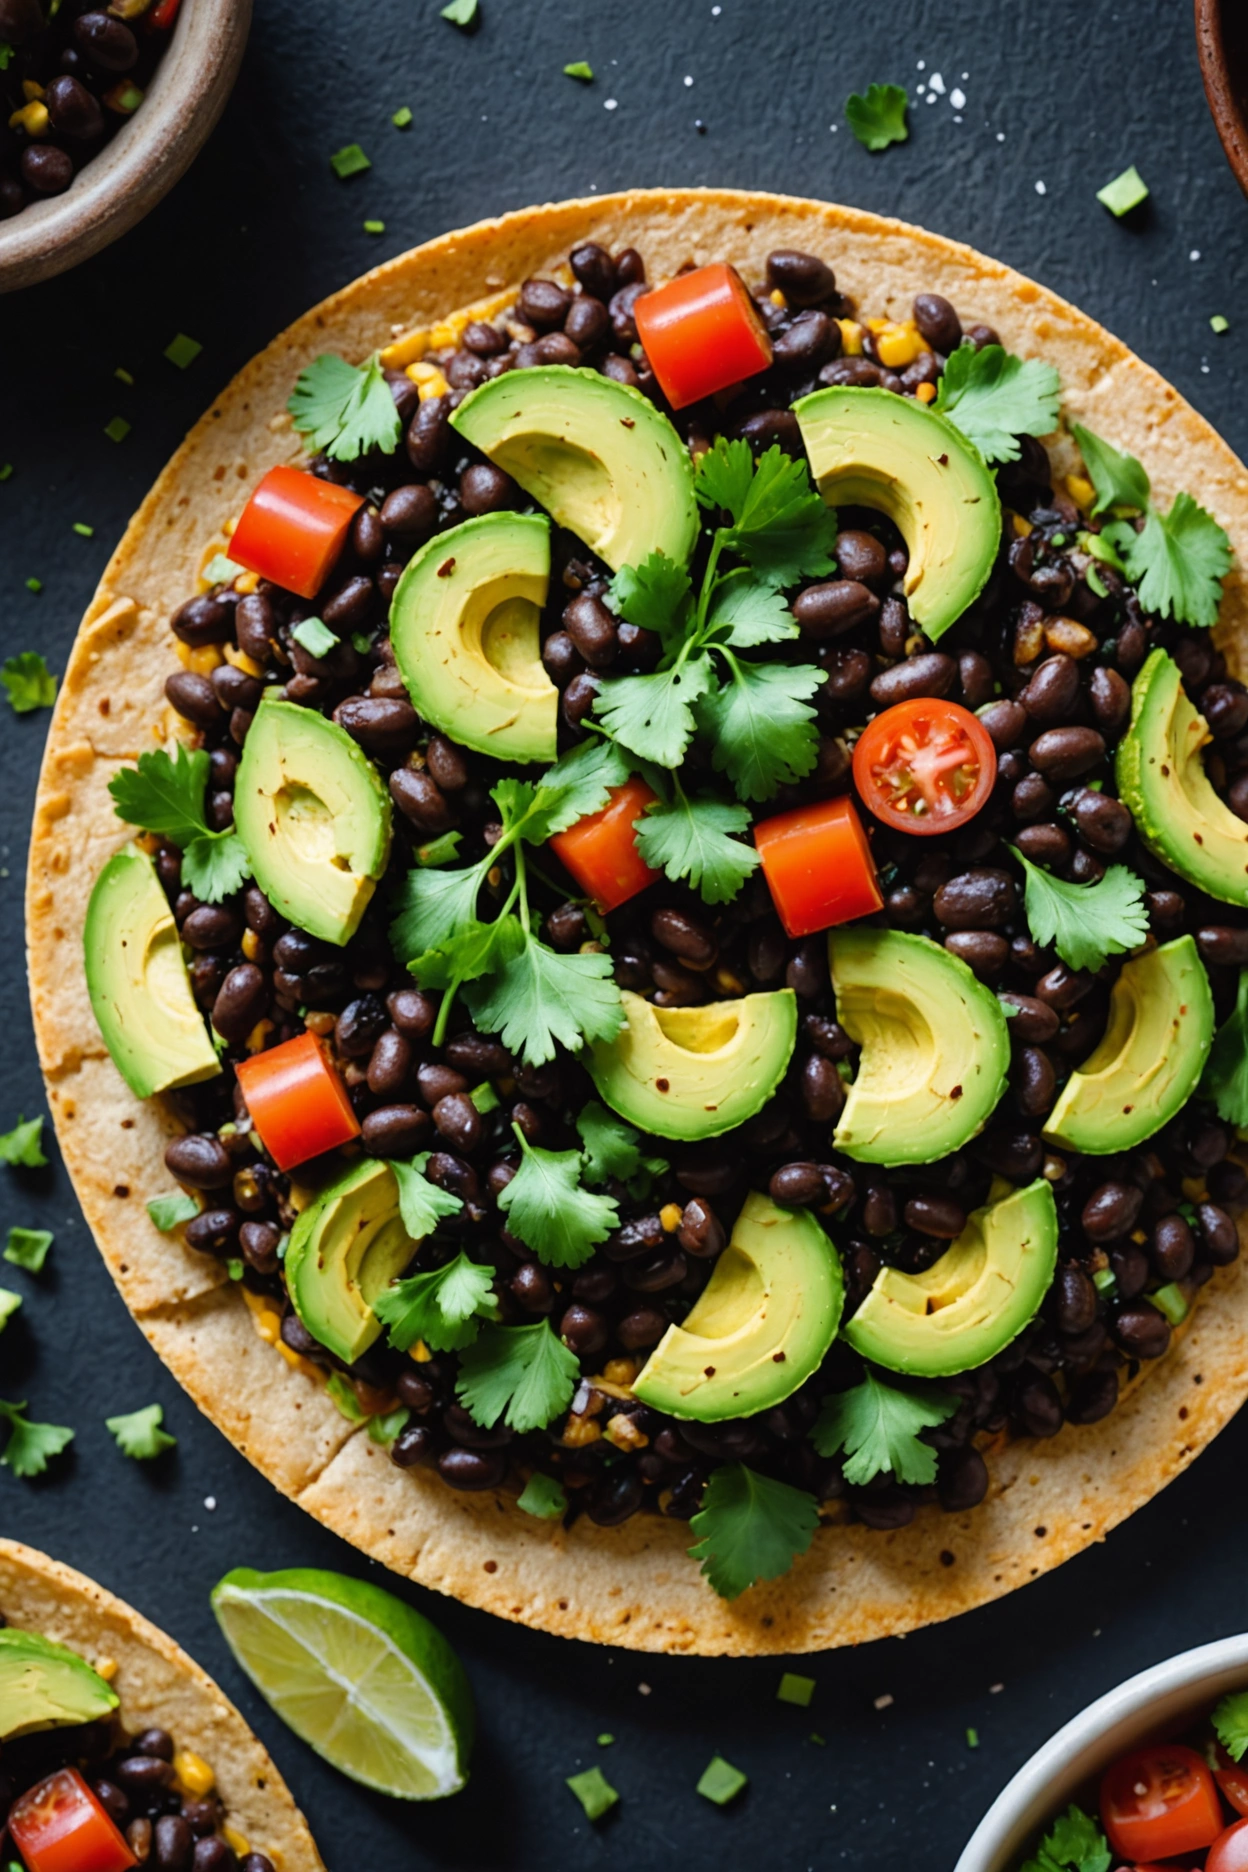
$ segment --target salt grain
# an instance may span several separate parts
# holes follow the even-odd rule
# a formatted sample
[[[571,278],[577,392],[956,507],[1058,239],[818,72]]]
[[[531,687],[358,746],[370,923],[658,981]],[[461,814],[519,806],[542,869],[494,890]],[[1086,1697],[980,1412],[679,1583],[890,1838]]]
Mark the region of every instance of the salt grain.
[[[950,93],[949,103],[957,112],[964,109],[967,101],[966,95],[959,87],[955,87]]]
[[[893,1705],[894,1701],[894,1696],[890,1693],[885,1693],[875,1698],[873,1706],[877,1711],[881,1711]]]
[[[1043,196],[1047,194],[1047,184],[1042,180],[1037,180],[1035,184],[1035,191],[1038,195]]]
[[[946,86],[942,75],[938,72],[932,74],[930,81],[930,88],[940,95],[944,95],[946,90]]]

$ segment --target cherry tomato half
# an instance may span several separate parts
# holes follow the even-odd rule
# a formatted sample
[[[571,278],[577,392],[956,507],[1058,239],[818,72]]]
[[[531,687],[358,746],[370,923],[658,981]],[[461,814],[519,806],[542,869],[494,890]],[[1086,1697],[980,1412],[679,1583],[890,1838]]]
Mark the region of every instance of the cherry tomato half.
[[[357,1136],[361,1128],[342,1082],[314,1033],[308,1032],[239,1063],[235,1072],[251,1117],[259,1136],[280,1170],[287,1171]]]
[[[977,718],[961,705],[934,698],[917,698],[886,709],[869,723],[855,746],[853,762],[854,784],[867,809],[888,825],[921,836],[952,832],[981,810],[991,794],[997,771],[996,751],[987,732]]]
[[[270,470],[256,485],[227,547],[231,561],[307,599],[316,596],[344,545],[354,518],[366,497],[294,467],[279,465]]]
[[[716,263],[680,275],[635,301],[634,318],[646,356],[669,402],[677,410],[768,368],[772,360],[772,342],[739,275],[728,264]]]
[[[1223,1796],[1239,1815],[1248,1816],[1248,1760],[1235,1763],[1220,1744],[1215,1744],[1217,1765],[1214,1770],[1215,1779]]]
[[[607,805],[596,813],[586,816],[564,831],[555,835],[548,841],[561,862],[603,914],[614,909],[658,879],[661,873],[646,865],[637,846],[635,822],[658,797],[646,783],[634,775],[625,785],[612,789]]]
[[[75,1768],[62,1769],[20,1797],[9,1812],[8,1829],[29,1872],[127,1872],[138,1863],[123,1835]]]
[[[1206,1861],[1205,1872],[1248,1872],[1248,1817],[1235,1822],[1220,1835],[1211,1848]]]
[[[1113,1851],[1129,1860],[1167,1859],[1209,1846],[1223,1830],[1222,1812],[1212,1773],[1201,1756],[1191,1749],[1177,1744],[1158,1744],[1138,1750],[1114,1764],[1102,1779],[1100,1797],[1102,1823]]]
[[[846,796],[791,810],[755,825],[754,836],[768,887],[787,934],[794,939],[879,911],[883,903],[870,846],[852,801]]]

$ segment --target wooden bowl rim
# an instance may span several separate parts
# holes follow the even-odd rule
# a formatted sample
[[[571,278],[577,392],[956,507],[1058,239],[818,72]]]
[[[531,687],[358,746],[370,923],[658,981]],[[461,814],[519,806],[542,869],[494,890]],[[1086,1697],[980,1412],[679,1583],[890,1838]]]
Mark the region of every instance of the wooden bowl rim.
[[[119,237],[150,211],[184,173],[217,122],[236,77],[250,26],[252,0],[184,0],[172,37],[142,105],[99,154],[84,165],[64,194],[33,203],[0,225],[0,293],[27,286],[76,265]]]
[[[1195,15],[1198,50],[1206,96],[1227,158],[1242,188],[1248,194],[1248,123],[1231,84],[1223,32],[1224,0],[1195,0]]]

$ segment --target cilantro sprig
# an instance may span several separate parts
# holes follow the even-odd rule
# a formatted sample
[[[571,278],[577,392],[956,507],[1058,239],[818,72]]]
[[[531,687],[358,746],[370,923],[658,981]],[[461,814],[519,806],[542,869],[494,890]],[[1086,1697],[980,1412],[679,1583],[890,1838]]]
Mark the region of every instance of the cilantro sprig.
[[[404,1228],[414,1241],[420,1241],[434,1233],[440,1221],[456,1214],[462,1209],[462,1198],[434,1184],[425,1174],[431,1153],[426,1152],[418,1155],[409,1162],[390,1161],[389,1165],[398,1187],[400,1215]]]
[[[19,1478],[31,1478],[45,1473],[50,1459],[63,1451],[76,1435],[71,1428],[31,1421],[25,1417],[26,1401],[14,1403],[0,1399],[0,1422],[8,1423],[9,1433],[0,1462]]]
[[[947,417],[989,462],[1014,462],[1020,455],[1019,435],[1046,436],[1057,426],[1061,389],[1059,371],[1050,363],[1015,356],[996,343],[978,349],[966,340],[948,359],[933,409]]]
[[[152,1460],[166,1450],[176,1446],[177,1438],[163,1429],[163,1408],[159,1402],[132,1412],[115,1416],[105,1420],[105,1426],[113,1436],[122,1454],[135,1460],[145,1461]]]
[[[10,1226],[2,1258],[7,1262],[33,1273],[41,1272],[54,1239],[51,1231],[17,1226]]]
[[[696,730],[708,736],[716,771],[725,772],[742,800],[762,800],[811,771],[818,751],[812,697],[825,675],[813,665],[750,661],[742,652],[794,640],[799,628],[780,595],[785,587],[832,571],[836,519],[811,484],[807,464],[772,446],[755,462],[748,442],[720,437],[698,464],[694,490],[703,508],[726,511],[729,523],[715,528],[702,584],[696,598],[687,572],[658,552],[617,574],[610,592],[616,614],[659,635],[663,651],[654,673],[609,679],[601,684],[595,711],[610,737],[637,756],[671,770],[681,767]],[[678,821],[668,832],[687,842],[689,815],[678,801],[671,804]],[[720,568],[725,553],[744,562],[726,571]]]
[[[459,1351],[474,1341],[483,1322],[498,1320],[498,1303],[492,1288],[494,1269],[474,1262],[462,1251],[444,1266],[403,1278],[382,1291],[373,1302],[374,1315],[388,1328],[389,1344],[404,1353],[420,1339],[434,1352]]]
[[[690,1528],[699,1538],[688,1552],[702,1563],[702,1571],[715,1592],[725,1599],[734,1599],[758,1581],[776,1578],[788,1571],[795,1558],[809,1549],[818,1521],[818,1507],[813,1494],[761,1474],[738,1462],[716,1467],[708,1481],[699,1511],[691,1519]]]
[[[1117,554],[1126,573],[1137,588],[1140,602],[1147,611],[1201,628],[1210,628],[1216,623],[1222,595],[1222,582],[1232,566],[1230,538],[1216,520],[1186,492],[1179,492],[1165,514],[1153,503],[1149,475],[1137,458],[1118,451],[1094,433],[1077,424],[1072,427],[1096,494],[1091,515],[1115,515],[1099,534]],[[1128,513],[1143,516],[1141,529],[1121,515]]]
[[[32,1168],[45,1166],[48,1160],[42,1149],[41,1138],[44,1119],[41,1115],[27,1122],[20,1116],[16,1125],[8,1132],[0,1135],[0,1161],[9,1165]]]
[[[304,435],[312,449],[338,461],[350,462],[375,449],[392,454],[398,446],[403,426],[376,353],[363,368],[354,367],[336,354],[321,354],[299,376],[287,406],[297,430]]]
[[[1235,1008],[1215,1036],[1200,1083],[1198,1095],[1211,1101],[1222,1121],[1239,1127],[1248,1126],[1248,970],[1240,970]]]
[[[1241,1761],[1248,1750],[1248,1690],[1226,1694],[1217,1704],[1212,1712],[1211,1721],[1216,1735],[1229,1756],[1236,1762]]]
[[[635,1199],[642,1200],[648,1195],[653,1179],[668,1170],[668,1159],[656,1156],[643,1156],[640,1146],[640,1133],[596,1100],[589,1100],[577,1115],[576,1126],[583,1148],[581,1174],[584,1182],[597,1186],[612,1179],[624,1182]]]
[[[908,97],[904,88],[898,85],[871,83],[865,94],[851,93],[845,105],[846,120],[853,134],[869,151],[879,152],[893,143],[908,140],[909,133],[906,121]]]
[[[1125,865],[1111,865],[1100,880],[1085,885],[1056,879],[1012,847],[1025,872],[1025,913],[1031,935],[1040,947],[1052,945],[1070,968],[1098,970],[1109,956],[1137,949],[1148,937],[1148,914],[1143,901],[1145,883]]]
[[[578,1268],[591,1258],[595,1247],[619,1225],[619,1208],[612,1198],[584,1187],[586,1160],[582,1151],[553,1151],[530,1144],[518,1127],[513,1127],[522,1149],[521,1165],[497,1198],[511,1231],[544,1262],[554,1267]]]
[[[183,882],[202,903],[216,903],[237,891],[250,873],[250,862],[241,838],[231,829],[216,831],[209,828],[203,810],[210,763],[206,749],[190,750],[178,742],[173,760],[163,748],[139,755],[136,768],[122,768],[108,784],[118,817],[181,848]]]
[[[1096,1821],[1073,1803],[1055,1822],[1042,1841],[1035,1855],[1024,1864],[1020,1872],[1108,1872],[1114,1860],[1105,1837]]]
[[[569,1406],[580,1374],[578,1358],[556,1336],[547,1319],[531,1325],[509,1327],[498,1325],[485,1326],[476,1341],[461,1352],[456,1392],[462,1405],[480,1426],[491,1429],[501,1419],[518,1434],[544,1427]]]
[[[852,1486],[863,1486],[881,1473],[891,1473],[899,1483],[930,1484],[936,1477],[936,1451],[919,1435],[924,1429],[936,1427],[957,1410],[959,1401],[954,1395],[926,1385],[900,1389],[888,1384],[868,1371],[860,1385],[828,1396],[810,1435],[816,1449],[824,1458],[845,1452],[844,1476]]]
[[[7,693],[10,704],[16,714],[24,714],[53,704],[56,697],[58,678],[49,670],[42,654],[32,651],[24,651],[6,659],[0,669],[0,679]]]

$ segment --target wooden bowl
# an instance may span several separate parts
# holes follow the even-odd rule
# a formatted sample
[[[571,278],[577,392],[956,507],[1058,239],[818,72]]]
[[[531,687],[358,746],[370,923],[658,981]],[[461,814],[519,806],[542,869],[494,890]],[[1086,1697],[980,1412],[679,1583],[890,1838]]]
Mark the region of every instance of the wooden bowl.
[[[74,266],[118,238],[147,214],[184,173],[218,120],[238,72],[250,24],[252,0],[184,0],[172,36],[139,110],[78,173],[65,193],[33,203],[0,224],[0,293],[29,285]]]
[[[1226,154],[1243,190],[1248,194],[1248,9],[1242,0],[1194,0],[1198,47],[1204,84],[1210,107]]]

